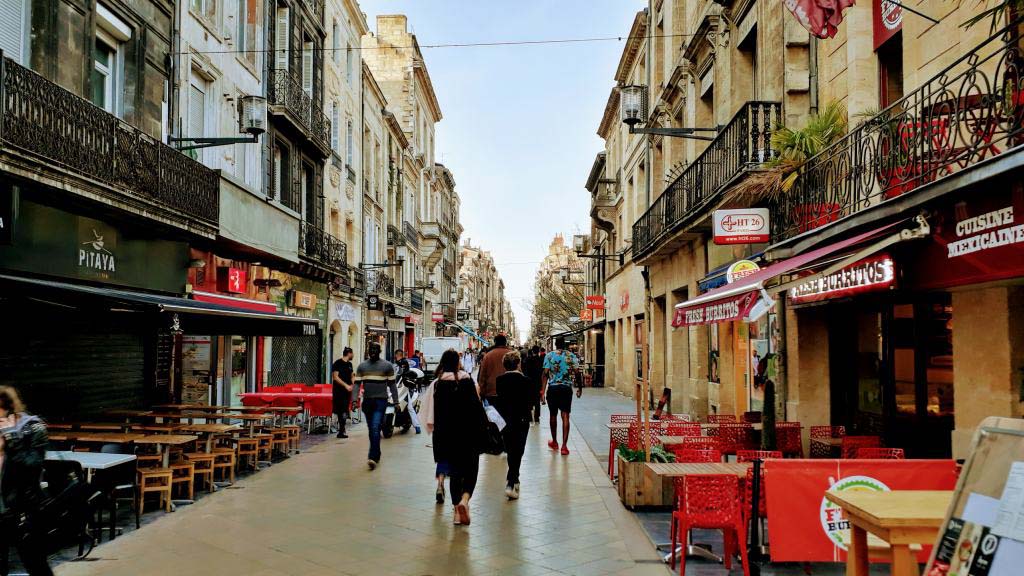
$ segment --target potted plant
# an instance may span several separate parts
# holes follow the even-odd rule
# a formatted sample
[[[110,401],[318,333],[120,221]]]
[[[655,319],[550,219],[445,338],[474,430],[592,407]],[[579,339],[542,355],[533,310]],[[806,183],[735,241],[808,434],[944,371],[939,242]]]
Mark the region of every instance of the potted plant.
[[[647,461],[643,449],[633,450],[621,444],[617,447],[618,469],[618,490],[620,499],[627,508],[644,507],[657,507],[672,506],[674,498],[674,485],[671,479],[654,474],[646,467]],[[650,450],[650,462],[674,462],[674,455],[665,451],[662,446],[653,446]]]

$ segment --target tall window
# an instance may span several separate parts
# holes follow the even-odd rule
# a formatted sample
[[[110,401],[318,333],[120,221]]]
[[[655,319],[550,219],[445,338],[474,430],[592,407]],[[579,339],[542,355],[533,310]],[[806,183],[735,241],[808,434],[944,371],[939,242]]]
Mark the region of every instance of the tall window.
[[[301,206],[296,202],[291,193],[290,164],[289,152],[288,148],[279,142],[275,142],[273,154],[273,186],[274,196],[284,205],[298,212],[301,211]]]
[[[207,107],[207,96],[208,90],[205,82],[193,74],[189,87],[187,110],[187,132],[186,137],[194,138],[198,138],[206,136],[206,120],[205,116]],[[202,160],[204,151],[201,149],[196,151],[198,159]]]
[[[877,49],[880,76],[879,80],[879,104],[883,109],[903,97],[903,55],[902,30],[893,36]]]
[[[340,28],[336,20],[334,21],[332,27],[332,58],[335,64],[339,64],[341,59],[340,40]]]
[[[304,41],[302,55],[302,85],[303,89],[309,96],[313,96],[314,76],[314,68],[313,64],[314,52],[314,44],[310,41]]]
[[[191,0],[190,5],[191,11],[206,18],[212,23],[216,23],[217,11],[217,0]]]
[[[340,144],[340,112],[338,103],[336,102],[332,102],[331,111],[331,148],[339,157],[341,153],[339,148]]]
[[[98,31],[95,39],[93,60],[92,83],[92,100],[95,105],[113,114],[118,114],[117,97],[119,93],[119,87],[123,85],[123,81],[120,77],[121,68],[119,64],[119,44],[104,32]]]
[[[352,48],[350,44],[346,44],[346,71],[347,81],[351,86],[353,82],[354,70],[354,66],[353,62],[354,58],[354,53]]]
[[[353,157],[353,124],[350,118],[346,124],[346,162],[348,166],[353,166],[354,162]]]
[[[277,10],[275,28],[275,70],[289,70],[290,49],[289,40],[289,30],[290,20],[289,9],[286,7],[278,7]]]
[[[257,5],[257,0],[238,0],[238,16],[237,49],[242,51],[242,58],[254,65],[256,64],[257,48],[257,28],[259,13],[260,11]]]
[[[12,58],[16,62],[24,64],[28,61],[27,55],[29,44],[27,40],[30,20],[29,16],[30,10],[30,0],[14,0],[11,6],[3,8],[7,12],[0,17],[0,50],[3,50],[5,56]]]

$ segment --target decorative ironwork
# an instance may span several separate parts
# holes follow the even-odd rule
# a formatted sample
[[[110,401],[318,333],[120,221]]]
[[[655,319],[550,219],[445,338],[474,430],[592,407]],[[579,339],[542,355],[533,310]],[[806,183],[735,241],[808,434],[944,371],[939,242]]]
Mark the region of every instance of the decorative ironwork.
[[[777,156],[770,146],[772,129],[781,121],[782,106],[779,102],[747,102],[709,145],[668,187],[665,191],[633,225],[633,257],[639,257],[654,251],[664,238],[694,217],[699,215],[720,198],[726,187],[743,171],[757,166]]]
[[[375,293],[382,296],[386,296],[390,298],[394,298],[396,285],[394,279],[388,274],[382,270],[376,270],[375,280],[373,283],[373,289]]]
[[[410,306],[413,310],[417,311],[422,312],[423,308],[423,294],[415,289],[410,292]]]
[[[329,119],[324,113],[320,104],[314,101],[311,97],[303,88],[300,78],[286,69],[274,69],[273,74],[273,80],[268,87],[268,99],[271,105],[283,107],[293,117],[296,122],[320,148],[326,150],[330,150],[330,137],[331,123]]]
[[[216,172],[10,59],[4,57],[1,82],[3,98],[0,107],[0,137],[3,147],[38,156],[47,162],[99,181],[125,196],[160,205],[172,211],[216,226],[219,218],[219,177]]]
[[[1024,115],[1024,63],[1021,52],[1018,21],[1000,31],[961,57],[918,88],[851,130],[846,136],[812,158],[800,168],[793,188],[772,205],[773,240],[777,241],[824,225],[908,192],[920,186],[963,170],[1021,144]]]
[[[318,227],[302,220],[300,230],[300,254],[334,272],[339,273],[347,269],[347,244]]]
[[[360,296],[365,296],[366,292],[366,276],[363,270],[357,268],[352,270],[352,282],[353,294]]]
[[[418,241],[418,235],[416,229],[410,222],[406,221],[403,224],[404,235],[409,246],[413,248],[418,248],[419,244]]]
[[[401,230],[396,226],[389,224],[387,227],[387,240],[388,246],[398,247],[406,245],[406,239]]]

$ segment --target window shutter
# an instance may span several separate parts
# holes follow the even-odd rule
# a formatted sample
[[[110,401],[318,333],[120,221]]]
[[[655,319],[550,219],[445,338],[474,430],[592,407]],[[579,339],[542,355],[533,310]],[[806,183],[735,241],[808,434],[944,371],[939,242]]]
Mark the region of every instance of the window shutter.
[[[205,136],[205,125],[204,121],[205,107],[205,93],[200,88],[193,84],[190,84],[189,99],[189,113],[188,117],[189,129],[188,137],[192,138],[196,138]]]
[[[331,120],[332,124],[331,135],[331,144],[332,150],[340,155],[339,145],[340,147],[340,119],[339,108],[337,102],[333,102],[332,105],[332,111]]]
[[[14,0],[13,5],[0,10],[0,50],[4,51],[4,55],[19,63],[24,63],[23,45],[25,36],[26,4],[25,0]]]
[[[353,125],[351,120],[347,121],[346,140],[346,160],[347,164],[351,166],[353,163]]]
[[[333,26],[332,35],[333,59],[336,64],[340,61],[340,28],[337,22],[334,22]]]
[[[310,42],[303,43],[302,64],[302,83],[303,89],[308,95],[312,96],[313,90],[314,58],[313,44]]]
[[[285,200],[281,197],[282,165],[281,151],[276,145],[273,150],[273,165],[272,169],[273,173],[273,178],[271,198],[275,197],[282,201]]]
[[[289,66],[289,13],[288,8],[283,8],[279,7],[277,10],[277,20],[275,30],[275,69],[280,70],[288,70]]]

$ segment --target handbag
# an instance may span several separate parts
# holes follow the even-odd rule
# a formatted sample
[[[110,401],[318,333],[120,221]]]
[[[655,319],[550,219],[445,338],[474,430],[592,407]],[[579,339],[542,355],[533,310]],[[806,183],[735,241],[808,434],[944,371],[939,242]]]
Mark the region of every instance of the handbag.
[[[488,421],[486,425],[484,437],[484,452],[493,455],[500,455],[505,451],[504,442],[502,435],[495,423]]]

